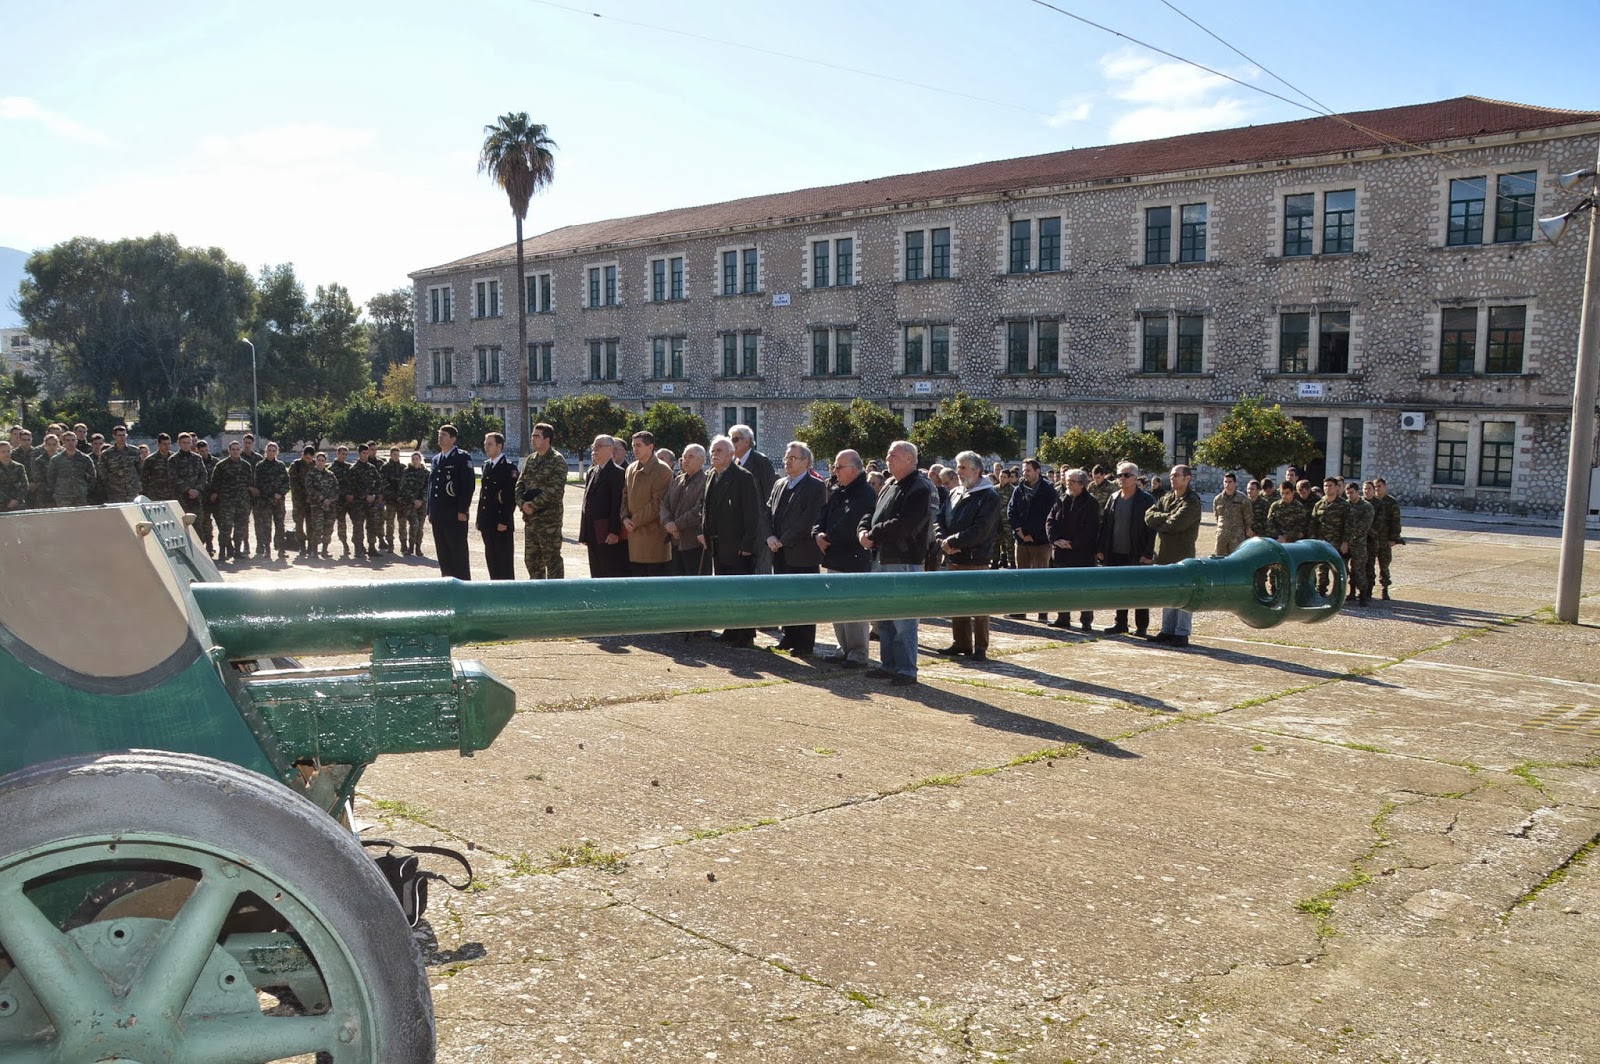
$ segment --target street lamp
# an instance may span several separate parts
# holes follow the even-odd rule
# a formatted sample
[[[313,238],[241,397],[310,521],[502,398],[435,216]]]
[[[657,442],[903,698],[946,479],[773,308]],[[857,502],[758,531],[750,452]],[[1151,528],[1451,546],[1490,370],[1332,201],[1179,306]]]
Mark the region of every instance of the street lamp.
[[[1600,188],[1592,185],[1589,194],[1564,214],[1537,220],[1540,231],[1553,243],[1561,237],[1571,219],[1586,210],[1590,215],[1588,255],[1581,309],[1579,341],[1575,371],[1568,462],[1556,600],[1556,616],[1564,623],[1577,623],[1581,596],[1586,520],[1590,500],[1591,458],[1596,426],[1596,396],[1600,386],[1600,297],[1600,207],[1596,207]],[[1599,176],[1594,168],[1558,176],[1555,183],[1561,190],[1570,190]]]
[[[251,433],[259,437],[260,433],[259,424],[259,415],[256,349],[252,341],[247,337],[241,337],[242,341],[250,347],[252,368],[252,397],[251,420]]]

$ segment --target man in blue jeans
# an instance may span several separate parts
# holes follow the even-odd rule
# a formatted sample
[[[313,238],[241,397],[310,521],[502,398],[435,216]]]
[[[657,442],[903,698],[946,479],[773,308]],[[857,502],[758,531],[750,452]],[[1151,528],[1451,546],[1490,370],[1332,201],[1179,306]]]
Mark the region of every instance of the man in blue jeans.
[[[906,441],[896,441],[889,447],[886,459],[890,478],[878,496],[874,511],[859,522],[858,538],[862,547],[874,553],[876,572],[921,572],[931,538],[931,483],[917,468],[917,447]],[[917,684],[917,654],[918,620],[911,619],[878,622],[881,666],[867,671],[869,676],[889,679],[897,687]]]

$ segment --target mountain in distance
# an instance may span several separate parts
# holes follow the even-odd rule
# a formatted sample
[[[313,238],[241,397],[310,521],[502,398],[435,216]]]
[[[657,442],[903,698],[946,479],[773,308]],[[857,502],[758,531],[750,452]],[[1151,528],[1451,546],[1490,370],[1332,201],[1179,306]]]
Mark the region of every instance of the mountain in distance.
[[[7,247],[0,247],[0,328],[17,328],[22,326],[22,319],[13,306],[16,299],[19,286],[24,276],[24,264],[30,253]]]

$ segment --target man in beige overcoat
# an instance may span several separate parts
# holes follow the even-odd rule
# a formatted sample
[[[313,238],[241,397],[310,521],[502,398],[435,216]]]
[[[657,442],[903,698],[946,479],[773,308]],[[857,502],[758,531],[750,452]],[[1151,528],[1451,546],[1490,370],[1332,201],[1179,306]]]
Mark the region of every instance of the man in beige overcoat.
[[[636,461],[627,468],[621,511],[623,525],[626,530],[631,576],[667,576],[671,553],[669,538],[660,520],[661,505],[674,478],[671,468],[658,458],[653,433],[641,430],[631,437]]]

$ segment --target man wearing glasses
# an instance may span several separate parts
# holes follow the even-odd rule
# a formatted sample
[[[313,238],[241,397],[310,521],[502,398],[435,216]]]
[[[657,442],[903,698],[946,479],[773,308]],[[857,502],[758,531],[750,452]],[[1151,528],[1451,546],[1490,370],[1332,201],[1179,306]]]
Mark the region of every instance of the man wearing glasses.
[[[806,445],[797,441],[788,444],[783,457],[783,477],[776,482],[768,500],[772,528],[765,543],[772,552],[773,574],[817,574],[823,554],[812,536],[827,492],[823,482],[812,475],[813,455]],[[786,650],[795,658],[808,658],[814,653],[816,630],[815,624],[784,626],[777,650]]]
[[[1139,469],[1132,462],[1121,462],[1117,469],[1118,491],[1106,505],[1101,517],[1097,558],[1105,566],[1151,565],[1154,557],[1155,530],[1145,524],[1145,515],[1155,501],[1152,495],[1139,487]],[[1127,609],[1116,610],[1115,624],[1106,631],[1110,634],[1127,634],[1129,630]],[[1136,609],[1134,616],[1137,636],[1147,636],[1149,621],[1149,609]]]

